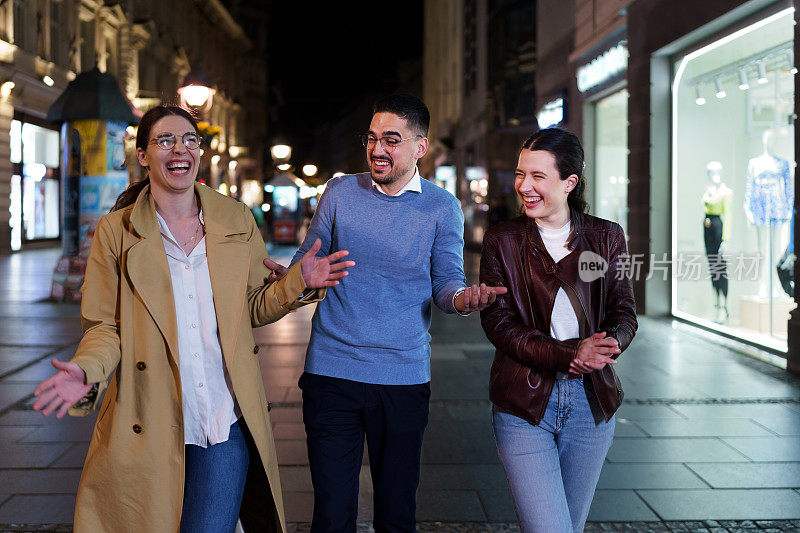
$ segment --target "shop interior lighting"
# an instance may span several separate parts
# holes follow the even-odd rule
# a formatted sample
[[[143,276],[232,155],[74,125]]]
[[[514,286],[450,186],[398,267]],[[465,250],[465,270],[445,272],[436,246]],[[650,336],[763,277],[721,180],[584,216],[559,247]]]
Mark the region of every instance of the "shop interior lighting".
[[[277,166],[278,170],[284,171],[288,171],[291,167],[291,165],[287,163],[282,163],[284,164],[280,164]]]
[[[760,84],[765,84],[769,81],[767,77],[764,61],[760,61],[757,65],[758,71],[758,78],[757,82]]]
[[[749,85],[746,72],[744,67],[739,69],[738,73],[739,81],[739,90],[745,91],[749,89]]]
[[[722,85],[721,78],[717,77],[714,81],[715,86],[716,90],[716,97],[719,99],[725,98],[727,95]]]
[[[706,99],[702,96],[701,89],[700,85],[698,83],[695,88],[696,95],[696,99],[695,101],[697,105],[701,106],[705,104],[706,103]]]
[[[43,83],[48,86],[51,87],[54,85],[54,81],[50,76],[46,75],[42,78]]]
[[[264,191],[268,193],[270,193],[274,192],[274,186],[270,184],[268,184],[264,186]]]
[[[211,157],[211,161],[212,165],[217,165],[219,162],[221,158],[222,157],[218,154],[216,154]]]
[[[334,178],[345,175],[345,173],[344,172],[336,171],[338,172],[334,172],[332,177]]]
[[[237,192],[238,188],[236,185],[231,185],[230,188],[230,192],[231,194],[235,194]]]

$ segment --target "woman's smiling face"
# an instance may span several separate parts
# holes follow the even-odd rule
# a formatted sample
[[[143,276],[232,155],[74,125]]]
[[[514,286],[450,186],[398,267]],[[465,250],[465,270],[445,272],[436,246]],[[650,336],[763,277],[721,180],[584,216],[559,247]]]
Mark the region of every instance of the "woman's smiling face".
[[[548,222],[560,221],[569,216],[568,197],[569,193],[577,183],[577,176],[572,175],[565,179],[561,179],[554,155],[547,151],[523,149],[520,153],[518,164],[515,173],[515,190],[523,204],[526,216],[536,219],[543,225],[548,226]]]
[[[168,115],[158,120],[151,129],[149,141],[146,150],[138,148],[137,155],[141,165],[148,168],[151,186],[172,193],[182,192],[192,188],[198,172],[199,146],[189,149],[184,142],[184,135],[189,134],[198,134],[191,123],[183,117],[175,115]],[[170,135],[174,136],[175,144],[171,149],[160,148],[156,141]]]

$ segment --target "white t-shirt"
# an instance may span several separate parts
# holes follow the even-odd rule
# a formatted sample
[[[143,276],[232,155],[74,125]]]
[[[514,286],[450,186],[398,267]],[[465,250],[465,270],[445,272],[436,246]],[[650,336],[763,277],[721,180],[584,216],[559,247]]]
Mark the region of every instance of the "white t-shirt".
[[[559,287],[554,304],[551,316],[551,324],[550,333],[552,337],[558,340],[566,340],[580,337],[580,329],[578,318],[564,289]],[[553,259],[557,263],[571,252],[566,246],[570,231],[570,221],[560,229],[551,229],[543,227],[537,224],[542,240],[548,252]]]

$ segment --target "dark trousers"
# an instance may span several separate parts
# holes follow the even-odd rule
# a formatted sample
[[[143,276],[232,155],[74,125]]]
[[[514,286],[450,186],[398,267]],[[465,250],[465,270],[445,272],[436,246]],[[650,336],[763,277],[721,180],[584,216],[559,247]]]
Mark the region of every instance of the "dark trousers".
[[[303,392],[303,414],[306,432],[310,467],[315,496],[311,533],[356,532],[359,477],[366,435],[374,492],[374,528],[376,532],[415,532],[415,495],[419,483],[421,451],[424,430],[428,422],[430,384],[408,385],[374,385],[307,373],[303,373],[298,384]]]

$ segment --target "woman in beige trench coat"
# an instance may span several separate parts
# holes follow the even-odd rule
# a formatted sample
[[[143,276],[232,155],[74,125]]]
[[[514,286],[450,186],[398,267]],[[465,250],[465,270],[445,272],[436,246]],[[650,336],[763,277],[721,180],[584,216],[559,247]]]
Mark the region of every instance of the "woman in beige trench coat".
[[[218,327],[216,353],[220,353],[227,387],[236,404],[236,424],[244,421],[242,432],[248,437],[249,463],[240,514],[245,530],[286,531],[277,463],[267,403],[251,328],[273,322],[296,308],[324,297],[324,288],[337,284],[353,261],[338,261],[348,252],[338,252],[323,258],[310,253],[280,280],[269,284],[265,245],[246,206],[195,182],[199,161],[198,130],[193,118],[181,108],[158,106],[143,116],[136,139],[139,162],[149,171],[148,183],[134,185],[121,195],[115,210],[101,219],[95,231],[86,270],[81,311],[84,335],[71,362],[52,361],[59,373],[38,385],[34,408],[47,415],[58,409],[57,416],[89,414],[106,388],[79,485],[73,526],[77,532],[173,532],[181,529],[185,484],[185,409],[181,369],[188,357],[178,330],[189,325],[176,312],[182,305],[172,292],[179,293],[165,248],[171,241],[190,257],[193,249],[203,244],[213,300],[208,312]]]

